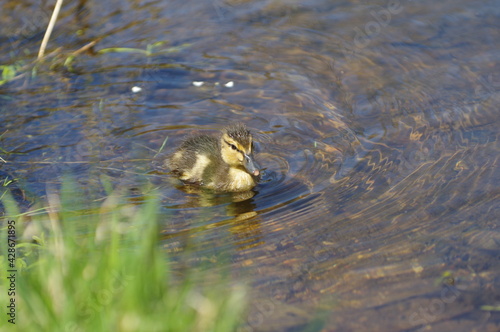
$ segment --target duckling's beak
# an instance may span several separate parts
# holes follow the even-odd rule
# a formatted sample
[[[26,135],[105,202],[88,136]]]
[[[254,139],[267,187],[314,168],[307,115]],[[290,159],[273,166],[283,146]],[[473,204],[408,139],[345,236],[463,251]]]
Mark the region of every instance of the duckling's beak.
[[[259,176],[260,174],[260,172],[257,165],[254,160],[252,155],[250,155],[244,154],[244,166],[247,171],[254,176]]]

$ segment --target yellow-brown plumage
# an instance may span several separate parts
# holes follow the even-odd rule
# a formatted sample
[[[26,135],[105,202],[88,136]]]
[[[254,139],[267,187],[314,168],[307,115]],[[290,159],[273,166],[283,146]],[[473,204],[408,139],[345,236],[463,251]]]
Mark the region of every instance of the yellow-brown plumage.
[[[182,181],[192,184],[196,184],[219,191],[230,192],[241,192],[250,190],[256,185],[260,173],[253,157],[253,144],[251,132],[242,124],[236,124],[226,128],[217,136],[201,135],[191,137],[185,140],[173,155],[167,161],[168,166]]]

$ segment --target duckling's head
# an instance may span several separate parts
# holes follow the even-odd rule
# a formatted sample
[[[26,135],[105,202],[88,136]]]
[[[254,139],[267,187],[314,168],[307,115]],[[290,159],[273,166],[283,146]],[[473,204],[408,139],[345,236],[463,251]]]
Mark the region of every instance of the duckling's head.
[[[225,128],[222,133],[221,140],[221,154],[224,161],[232,167],[240,168],[244,168],[246,172],[254,176],[259,176],[260,172],[253,158],[253,145],[252,136],[249,130],[242,124],[238,124]]]

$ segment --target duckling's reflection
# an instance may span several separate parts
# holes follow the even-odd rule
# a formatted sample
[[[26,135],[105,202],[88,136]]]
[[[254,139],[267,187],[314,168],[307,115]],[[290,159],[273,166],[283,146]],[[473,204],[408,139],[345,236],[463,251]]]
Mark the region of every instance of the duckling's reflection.
[[[183,184],[178,184],[174,186],[179,190],[189,194],[187,202],[176,206],[176,208],[210,207],[223,204],[242,202],[250,199],[254,197],[256,193],[256,191],[251,190],[243,192],[229,193],[216,193],[212,190],[206,189],[197,185]]]
[[[179,209],[221,206],[225,205],[225,214],[231,218],[207,225],[198,226],[188,225],[189,229],[179,230],[173,233],[165,230],[162,236],[163,239],[169,239],[193,235],[213,228],[217,228],[226,225],[230,225],[229,230],[234,237],[236,246],[240,250],[246,249],[257,246],[264,243],[262,233],[260,226],[261,222],[256,211],[256,205],[253,197],[259,193],[254,190],[236,193],[216,193],[198,186],[184,185],[178,185],[176,188],[186,193],[188,198],[187,202],[174,206]]]

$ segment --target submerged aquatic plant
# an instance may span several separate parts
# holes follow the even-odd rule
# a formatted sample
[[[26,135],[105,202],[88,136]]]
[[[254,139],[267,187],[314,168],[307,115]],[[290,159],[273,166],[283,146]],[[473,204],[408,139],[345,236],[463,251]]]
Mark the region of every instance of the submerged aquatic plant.
[[[19,74],[19,72],[23,66],[20,64],[15,64],[11,65],[0,65],[1,76],[0,79],[0,86],[16,78]]]
[[[3,218],[1,235],[3,240],[9,237],[14,229],[16,245],[15,260],[8,256],[8,245],[2,245],[0,256],[0,285],[2,290],[8,289],[8,270],[14,270],[15,295],[11,296],[3,290],[0,295],[0,302],[6,304],[14,298],[16,307],[13,324],[4,317],[0,322],[0,330],[19,331],[231,331],[236,329],[244,308],[244,292],[241,287],[211,286],[209,290],[195,281],[193,277],[175,278],[169,269],[168,259],[158,242],[157,201],[154,195],[148,197],[143,204],[128,204],[119,193],[115,192],[108,197],[102,205],[90,209],[65,186],[60,194],[48,194],[48,207],[30,211],[32,215],[20,214],[12,198],[7,196],[3,199],[8,215]],[[22,236],[29,237],[20,242]]]

